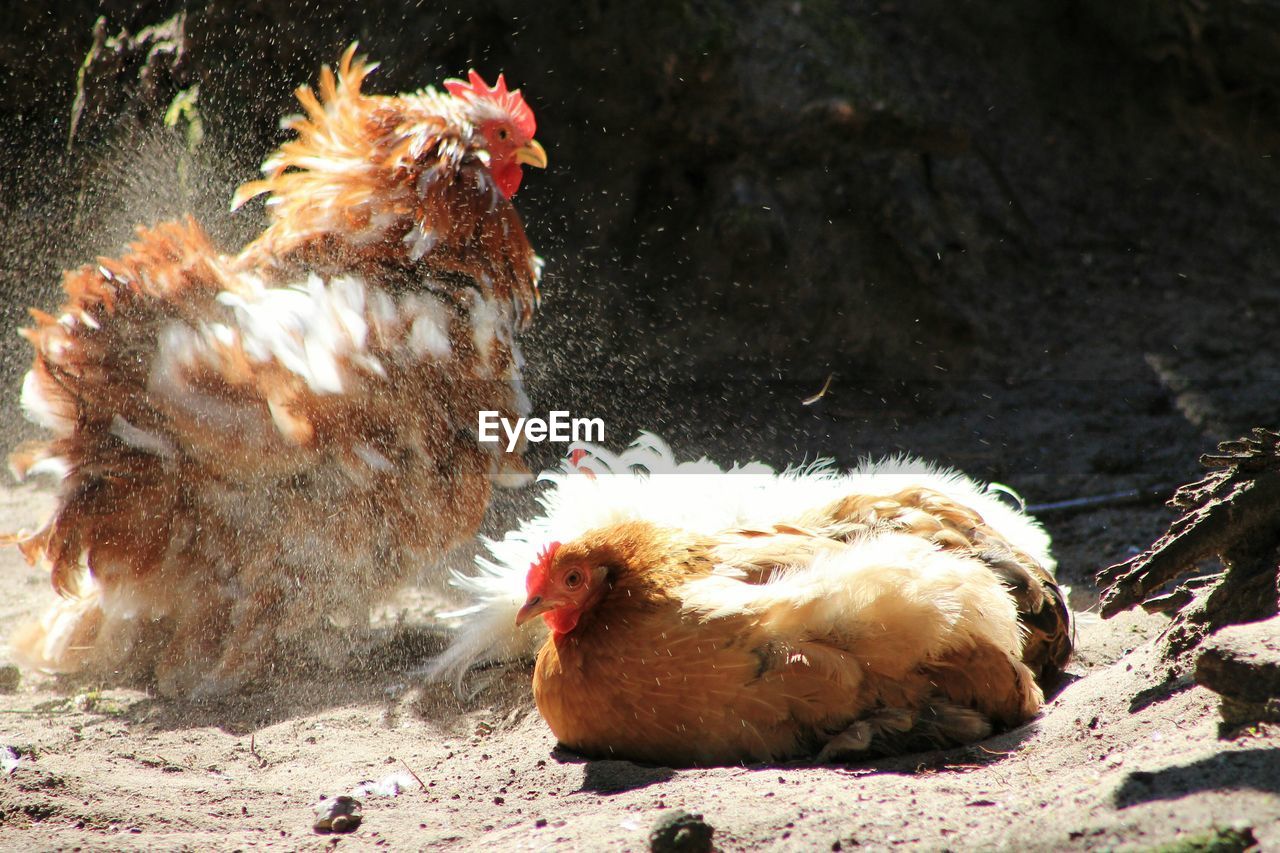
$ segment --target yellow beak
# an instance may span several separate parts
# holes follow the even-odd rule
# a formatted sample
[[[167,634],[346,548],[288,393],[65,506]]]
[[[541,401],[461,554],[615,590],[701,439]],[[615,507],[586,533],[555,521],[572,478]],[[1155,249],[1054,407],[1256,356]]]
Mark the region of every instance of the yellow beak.
[[[514,155],[516,162],[539,168],[546,168],[548,164],[547,154],[542,146],[535,140],[531,140],[516,151]]]
[[[562,602],[548,600],[540,596],[535,595],[530,597],[517,613],[515,623],[518,627],[531,619],[553,609]]]

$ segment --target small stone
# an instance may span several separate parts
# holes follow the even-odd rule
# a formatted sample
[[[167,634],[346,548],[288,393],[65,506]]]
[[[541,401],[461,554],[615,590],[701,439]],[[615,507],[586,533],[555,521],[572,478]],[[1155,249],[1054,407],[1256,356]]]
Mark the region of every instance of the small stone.
[[[11,664],[0,666],[0,693],[9,694],[17,692],[21,682],[21,673],[17,665]]]
[[[324,799],[315,807],[316,820],[313,826],[314,831],[322,833],[342,833],[351,832],[360,826],[362,819],[361,805],[360,801],[348,795],[342,795]]]
[[[650,850],[654,853],[708,853],[713,849],[712,842],[714,828],[703,820],[700,814],[690,814],[681,810],[676,810],[659,818],[654,824],[649,836]]]

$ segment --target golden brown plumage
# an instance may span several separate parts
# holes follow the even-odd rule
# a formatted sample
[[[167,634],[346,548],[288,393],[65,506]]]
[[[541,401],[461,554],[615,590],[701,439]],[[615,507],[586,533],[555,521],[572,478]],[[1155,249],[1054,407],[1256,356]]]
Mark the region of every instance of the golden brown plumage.
[[[1070,616],[1050,572],[991,528],[975,510],[929,488],[912,487],[893,494],[853,495],[801,513],[772,527],[696,533],[639,521],[620,521],[561,544],[553,543],[530,571],[521,622],[542,613],[552,633],[538,656],[534,678],[536,704],[562,744],[590,756],[623,758],[680,766],[780,760],[808,756],[830,759],[973,741],[1029,720],[1044,701],[1037,677],[1053,678],[1070,655]]]
[[[126,254],[66,274],[66,302],[57,317],[34,311],[35,327],[23,331],[37,353],[22,394],[28,415],[54,432],[53,440],[18,449],[10,461],[18,476],[49,471],[61,477],[58,508],[42,529],[18,542],[29,560],[47,563],[64,602],[14,639],[18,654],[38,666],[67,671],[87,664],[151,666],[140,645],[149,635],[160,639],[153,671],[164,693],[223,693],[264,674],[285,652],[307,647],[336,662],[348,651],[347,632],[367,619],[367,607],[475,532],[495,482],[518,482],[528,476],[519,454],[476,441],[477,411],[490,408],[511,417],[526,411],[515,332],[534,310],[539,266],[510,200],[522,164],[546,165],[527,104],[504,87],[449,81],[450,94],[365,95],[359,90],[371,67],[354,57],[354,46],[343,55],[339,76],[324,68],[318,97],[305,87],[298,92],[307,115],[289,123],[298,135],[264,165],[265,179],[242,186],[235,203],[266,193],[271,222],[263,234],[237,255],[219,254],[193,219],[141,230]]]

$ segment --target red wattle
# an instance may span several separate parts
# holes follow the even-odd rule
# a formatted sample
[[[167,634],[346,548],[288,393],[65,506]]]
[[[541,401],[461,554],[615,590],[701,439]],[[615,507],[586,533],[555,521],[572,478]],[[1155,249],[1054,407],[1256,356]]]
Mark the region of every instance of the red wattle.
[[[506,198],[511,198],[519,187],[522,179],[522,166],[514,161],[496,166],[492,172],[493,178],[497,186]]]
[[[560,608],[543,614],[544,621],[557,637],[571,632],[578,623],[580,614],[578,610],[569,608]]]

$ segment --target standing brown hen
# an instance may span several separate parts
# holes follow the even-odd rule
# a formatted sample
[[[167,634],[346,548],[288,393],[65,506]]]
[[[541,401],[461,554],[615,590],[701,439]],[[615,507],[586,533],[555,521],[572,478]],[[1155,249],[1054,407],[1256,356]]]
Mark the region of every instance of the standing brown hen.
[[[836,759],[971,742],[1031,719],[1044,702],[1041,684],[1055,680],[1071,654],[1071,621],[1037,524],[967,479],[898,459],[839,477],[823,467],[750,476],[672,471],[666,484],[610,475],[599,482],[564,475],[541,528],[569,530],[588,508],[583,493],[594,489],[615,520],[547,546],[530,569],[517,625],[542,615],[551,633],[537,658],[533,687],[538,708],[562,744],[583,754],[683,766],[784,760],[808,756]],[[717,495],[729,505],[724,514],[752,521],[710,531],[697,505]],[[691,526],[672,525],[665,506],[682,490]],[[771,511],[776,523],[757,523]]]
[[[354,56],[354,44],[342,57],[338,76],[323,68],[318,95],[305,86],[297,92],[306,113],[285,123],[297,135],[264,164],[265,178],[242,186],[232,206],[266,193],[270,226],[237,256],[219,254],[193,219],[141,230],[126,254],[66,274],[67,302],[56,317],[33,310],[36,326],[23,332],[37,352],[21,400],[29,417],[55,433],[52,440],[18,449],[10,461],[18,477],[49,472],[61,477],[57,508],[42,530],[18,539],[29,561],[47,563],[62,601],[12,641],[19,658],[45,669],[151,667],[164,694],[217,695],[264,676],[289,652],[307,648],[336,663],[349,651],[349,631],[367,620],[369,606],[474,533],[495,483],[521,482],[528,474],[518,454],[476,440],[477,411],[488,409],[513,417],[527,411],[515,334],[535,308],[540,265],[511,202],[524,165],[546,166],[530,107],[500,77],[491,89],[477,75],[413,94],[378,96],[360,92],[371,66]]]

